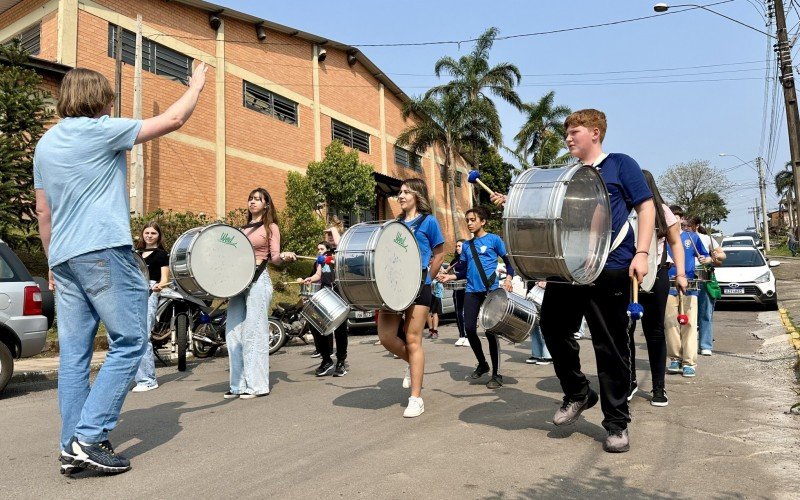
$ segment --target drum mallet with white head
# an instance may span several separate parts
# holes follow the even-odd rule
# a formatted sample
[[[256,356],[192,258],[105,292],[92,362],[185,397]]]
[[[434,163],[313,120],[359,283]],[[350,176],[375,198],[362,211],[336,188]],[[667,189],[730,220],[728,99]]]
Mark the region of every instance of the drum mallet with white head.
[[[467,179],[469,183],[475,184],[479,184],[485,191],[491,195],[496,193],[492,190],[484,183],[480,179],[480,172],[476,170],[471,170],[468,175]]]

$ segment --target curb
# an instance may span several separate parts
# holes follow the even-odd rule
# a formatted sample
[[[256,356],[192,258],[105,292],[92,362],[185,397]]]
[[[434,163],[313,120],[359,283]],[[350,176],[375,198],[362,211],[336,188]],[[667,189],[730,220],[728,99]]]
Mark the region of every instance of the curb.
[[[783,308],[779,308],[779,312],[781,319],[789,337],[789,343],[793,346],[797,354],[799,360],[800,358],[800,334],[790,319],[787,310]]]

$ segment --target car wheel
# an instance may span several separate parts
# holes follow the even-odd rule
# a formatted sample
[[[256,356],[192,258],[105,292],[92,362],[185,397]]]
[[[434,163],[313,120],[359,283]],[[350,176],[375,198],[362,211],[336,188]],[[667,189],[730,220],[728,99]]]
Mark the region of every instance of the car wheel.
[[[13,373],[14,366],[14,362],[12,354],[7,345],[0,341],[0,394],[9,382]]]
[[[764,304],[764,309],[770,311],[776,311],[779,309],[778,305],[777,294],[774,301],[768,302]]]

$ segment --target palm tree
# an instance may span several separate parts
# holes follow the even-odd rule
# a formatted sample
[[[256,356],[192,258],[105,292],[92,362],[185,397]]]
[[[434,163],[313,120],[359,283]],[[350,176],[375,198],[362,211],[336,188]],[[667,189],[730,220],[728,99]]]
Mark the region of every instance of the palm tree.
[[[792,170],[779,171],[775,176],[774,181],[777,195],[780,197],[785,197],[787,201],[789,216],[789,224],[792,228],[795,225],[793,220],[792,205],[794,198],[794,176]],[[791,161],[786,163],[787,168],[791,168]]]
[[[520,130],[514,138],[517,144],[516,153],[526,159],[525,163],[529,165],[546,165],[557,162],[566,155],[558,155],[565,147],[564,138],[565,134],[563,121],[571,112],[570,108],[562,105],[554,106],[555,91],[550,91],[537,102],[523,104],[522,110],[526,115],[526,120]],[[567,153],[566,158],[570,157]]]
[[[499,144],[502,138],[499,118],[488,109],[489,105],[484,101],[470,103],[461,95],[454,92],[442,92],[435,95],[411,99],[404,105],[403,116],[406,119],[413,115],[417,117],[417,121],[402,132],[397,139],[397,145],[408,146],[410,150],[419,152],[432,148],[441,150],[444,156],[444,167],[455,240],[460,238],[455,198],[455,161],[457,156],[465,156],[474,151],[474,144]]]

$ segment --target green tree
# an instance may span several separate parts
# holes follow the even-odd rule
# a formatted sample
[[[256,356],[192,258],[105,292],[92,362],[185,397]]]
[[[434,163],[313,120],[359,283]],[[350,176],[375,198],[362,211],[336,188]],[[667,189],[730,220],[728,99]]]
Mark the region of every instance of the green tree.
[[[308,177],[296,172],[289,172],[286,183],[287,188],[286,193],[287,205],[280,215],[282,238],[282,245],[285,250],[295,252],[301,255],[315,255],[315,247],[322,238],[325,227],[324,221],[317,214],[316,208],[319,195],[314,189]]]
[[[695,196],[687,205],[686,211],[690,215],[699,217],[703,224],[707,226],[715,226],[727,219],[729,212],[725,202],[717,192],[705,192]]]
[[[0,238],[15,245],[36,241],[35,195],[33,185],[33,157],[36,144],[44,132],[44,126],[53,115],[45,103],[50,94],[40,89],[41,77],[33,70],[25,67],[28,57],[17,39],[10,44],[0,47],[0,56],[4,61],[0,68]]]
[[[775,175],[774,182],[777,196],[786,203],[788,210],[790,225],[793,226],[795,225],[794,221],[793,206],[797,201],[796,197],[794,194],[794,176],[791,170],[782,170]],[[791,162],[787,162],[786,167],[789,169],[791,168]]]
[[[550,91],[535,103],[525,103],[521,108],[526,117],[525,121],[520,130],[514,138],[517,146],[515,151],[523,161],[523,165],[534,166],[547,165],[563,161],[561,152],[566,148],[563,120],[572,112],[569,107],[561,105],[554,105],[555,91]]]
[[[722,197],[731,192],[733,186],[725,175],[713,168],[707,160],[693,160],[685,163],[681,163],[671,166],[664,174],[659,177],[658,185],[663,197],[673,203],[686,207],[698,196],[704,193],[716,193]]]
[[[339,140],[335,140],[326,147],[323,161],[309,163],[307,175],[311,187],[316,194],[312,199],[320,203],[325,202],[329,210],[333,210],[337,213],[352,212],[360,208],[371,207],[375,202],[375,188],[376,184],[373,176],[374,168],[370,165],[359,161],[359,157],[356,150],[345,151],[343,144]]]

